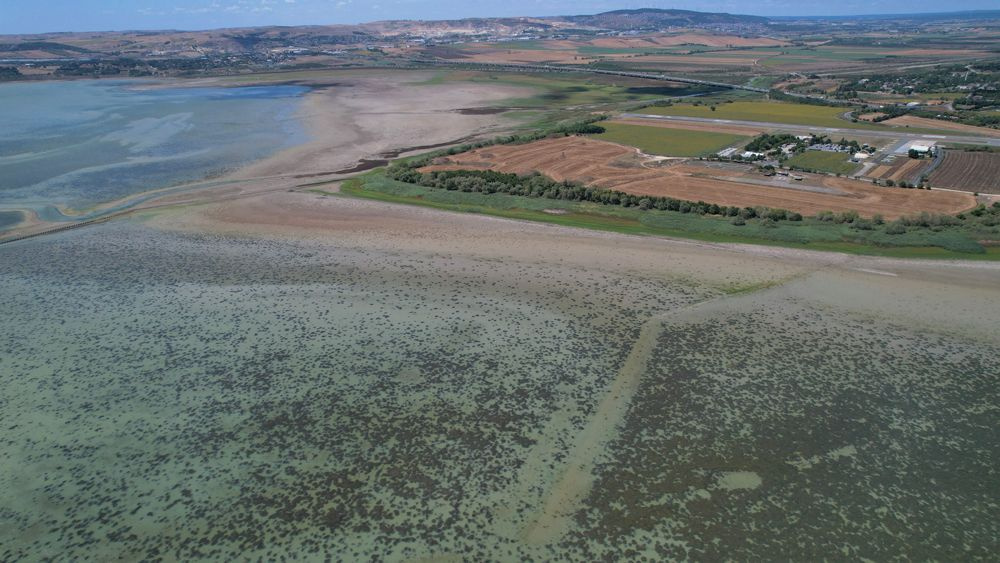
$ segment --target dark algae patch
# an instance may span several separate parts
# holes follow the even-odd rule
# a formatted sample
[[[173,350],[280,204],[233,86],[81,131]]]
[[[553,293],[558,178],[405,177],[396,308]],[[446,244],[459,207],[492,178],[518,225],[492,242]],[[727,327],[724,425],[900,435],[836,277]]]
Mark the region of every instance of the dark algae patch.
[[[710,313],[666,324],[618,441],[612,445],[592,494],[577,514],[578,526],[591,531],[580,548],[596,543],[662,560],[713,560],[726,558],[811,560],[832,559],[989,559],[998,533],[995,472],[998,374],[992,361],[1000,347],[829,309],[788,297],[760,299],[750,297]]]

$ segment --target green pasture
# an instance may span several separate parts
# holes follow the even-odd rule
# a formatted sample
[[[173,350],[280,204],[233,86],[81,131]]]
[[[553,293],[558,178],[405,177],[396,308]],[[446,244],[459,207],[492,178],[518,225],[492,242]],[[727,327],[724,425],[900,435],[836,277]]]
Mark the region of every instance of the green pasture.
[[[814,151],[805,152],[794,156],[785,163],[786,165],[814,171],[845,175],[850,175],[858,168],[858,164],[850,161],[850,154],[840,152]]]
[[[713,154],[726,147],[749,139],[749,137],[732,134],[686,130],[608,122],[599,124],[607,130],[592,137],[598,139],[636,147],[648,154],[689,157],[705,156]]]

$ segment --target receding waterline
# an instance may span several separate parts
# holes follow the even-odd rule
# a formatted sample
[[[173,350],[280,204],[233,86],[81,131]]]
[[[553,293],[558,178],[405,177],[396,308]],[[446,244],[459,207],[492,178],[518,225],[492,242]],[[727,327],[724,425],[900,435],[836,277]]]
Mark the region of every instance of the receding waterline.
[[[31,210],[42,221],[69,221],[86,219],[145,201],[148,197],[136,195],[220,176],[308,139],[296,113],[307,87],[286,85],[234,87],[190,87],[180,83],[87,80],[85,81],[0,85],[0,117],[6,125],[0,136],[0,211]],[[120,203],[98,213],[86,211],[110,202]],[[66,210],[85,210],[75,214]]]

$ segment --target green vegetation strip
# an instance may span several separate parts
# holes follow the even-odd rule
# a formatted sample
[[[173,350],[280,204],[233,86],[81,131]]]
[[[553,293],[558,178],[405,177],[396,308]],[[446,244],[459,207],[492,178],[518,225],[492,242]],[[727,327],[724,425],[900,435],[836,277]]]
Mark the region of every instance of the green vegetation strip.
[[[387,177],[384,170],[376,170],[341,185],[341,194],[387,202],[417,205],[451,211],[478,213],[494,216],[637,235],[651,235],[682,238],[721,243],[742,243],[893,257],[988,260],[1000,260],[1000,247],[982,248],[975,239],[981,229],[996,234],[996,226],[983,226],[983,222],[991,222],[1000,217],[1000,208],[977,211],[982,222],[962,227],[933,225],[936,219],[929,219],[927,228],[917,223],[908,228],[893,222],[903,233],[890,235],[885,228],[861,222],[861,229],[847,222],[839,222],[834,215],[826,219],[810,218],[797,222],[752,219],[739,226],[729,219],[686,213],[605,205],[596,203],[509,195],[450,191],[396,181]],[[316,188],[315,193],[335,195]]]
[[[688,157],[708,156],[726,147],[747,140],[746,136],[721,133],[684,130],[608,122],[600,124],[606,132],[593,136],[598,139],[636,147],[648,154]]]
[[[812,150],[796,155],[784,163],[788,166],[808,171],[822,172],[845,175],[850,175],[858,168],[857,164],[850,161],[848,153]]]

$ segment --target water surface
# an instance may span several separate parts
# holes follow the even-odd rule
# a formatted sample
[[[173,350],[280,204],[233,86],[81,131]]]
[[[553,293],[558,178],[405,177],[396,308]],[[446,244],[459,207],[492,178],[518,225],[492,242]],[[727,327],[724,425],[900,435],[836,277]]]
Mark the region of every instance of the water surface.
[[[123,221],[0,247],[0,417],[4,425],[0,474],[0,559],[321,558],[353,560],[462,557],[474,560],[680,560],[959,559],[992,558],[1000,532],[1000,483],[996,476],[1000,344],[992,334],[975,338],[819,305],[801,296],[825,289],[806,279],[794,294],[781,289],[729,299],[694,280],[432,253],[372,250],[341,245],[164,233]]]
[[[191,88],[149,82],[84,80],[10,84],[0,85],[0,119],[5,125],[0,131],[0,208],[32,208],[50,220],[60,218],[52,211],[57,208],[83,209],[145,191],[216,176],[304,140],[304,133],[294,114],[306,89],[292,85],[228,88]]]

